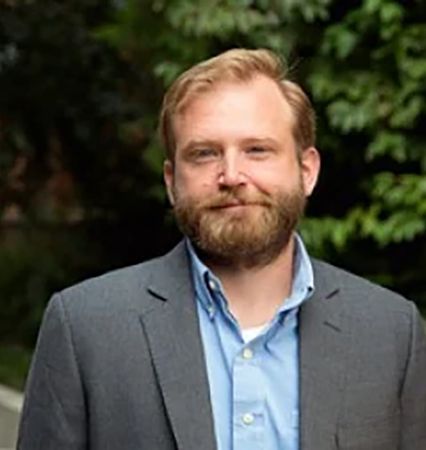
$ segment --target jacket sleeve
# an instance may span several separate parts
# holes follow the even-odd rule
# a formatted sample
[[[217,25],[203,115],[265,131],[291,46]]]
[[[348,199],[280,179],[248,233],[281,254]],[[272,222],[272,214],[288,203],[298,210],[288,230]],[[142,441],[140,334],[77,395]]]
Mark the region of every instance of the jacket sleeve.
[[[419,313],[414,305],[412,305],[412,322],[411,337],[408,360],[406,366],[404,381],[401,392],[401,439],[400,450],[422,450],[426,449],[426,339],[425,335],[424,324]]]
[[[79,366],[73,342],[72,331],[61,296],[57,293],[50,301],[44,316],[30,370],[27,382],[24,404],[18,435],[18,450],[81,450],[86,449],[86,411],[84,394]]]

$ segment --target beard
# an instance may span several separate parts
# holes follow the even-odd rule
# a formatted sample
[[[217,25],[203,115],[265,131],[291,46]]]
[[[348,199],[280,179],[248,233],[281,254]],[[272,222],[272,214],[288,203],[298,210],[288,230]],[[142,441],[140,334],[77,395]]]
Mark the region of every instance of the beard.
[[[182,198],[175,191],[175,200],[174,211],[177,223],[180,229],[192,242],[197,249],[201,258],[214,264],[249,268],[265,266],[276,258],[288,245],[299,220],[302,216],[306,205],[306,199],[303,189],[301,180],[291,191],[268,194],[259,191],[255,194],[248,195],[244,187],[229,187],[210,199],[197,199],[192,197]]]

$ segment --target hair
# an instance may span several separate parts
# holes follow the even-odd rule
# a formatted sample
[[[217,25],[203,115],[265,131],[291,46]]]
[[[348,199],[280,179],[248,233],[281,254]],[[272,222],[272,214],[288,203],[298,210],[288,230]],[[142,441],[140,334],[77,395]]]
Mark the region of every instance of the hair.
[[[174,129],[174,118],[198,95],[210,91],[218,84],[222,82],[248,82],[261,74],[276,82],[289,105],[294,117],[293,134],[299,158],[304,149],[315,145],[315,113],[309,99],[299,85],[288,79],[288,73],[287,66],[276,54],[269,50],[263,49],[252,50],[248,49],[232,49],[197,64],[181,74],[172,84],[164,96],[159,122],[159,131],[161,139],[166,151],[166,157],[173,161],[176,148]]]

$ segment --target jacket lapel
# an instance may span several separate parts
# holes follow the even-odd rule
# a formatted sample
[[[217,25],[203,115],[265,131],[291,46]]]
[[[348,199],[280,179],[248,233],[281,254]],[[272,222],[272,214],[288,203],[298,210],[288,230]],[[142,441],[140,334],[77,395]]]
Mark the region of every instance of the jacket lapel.
[[[215,439],[207,375],[194,296],[185,246],[181,243],[170,253],[163,258],[152,275],[148,290],[152,297],[152,307],[140,317],[145,332],[167,411],[179,450],[216,450]]]
[[[300,425],[301,450],[332,450],[337,448],[336,439],[338,412],[344,380],[346,351],[345,335],[342,331],[343,308],[340,296],[340,290],[335,278],[328,276],[329,270],[325,264],[314,261],[315,295],[302,306],[300,313],[299,331],[300,335]]]

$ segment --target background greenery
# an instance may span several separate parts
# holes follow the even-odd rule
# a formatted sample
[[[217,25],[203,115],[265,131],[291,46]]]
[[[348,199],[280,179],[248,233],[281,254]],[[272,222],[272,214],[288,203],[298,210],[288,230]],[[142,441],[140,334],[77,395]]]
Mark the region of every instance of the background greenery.
[[[44,306],[51,293],[75,281],[164,252],[179,238],[170,218],[161,182],[162,153],[154,132],[163,91],[178,73],[195,62],[232,47],[269,47],[287,58],[291,76],[309,92],[318,113],[318,144],[323,160],[322,177],[301,230],[312,253],[390,287],[426,306],[426,236],[426,131],[425,127],[426,51],[426,8],[423,0],[347,0],[150,0],[0,0],[0,214],[3,218],[0,233],[0,379],[20,387]]]

